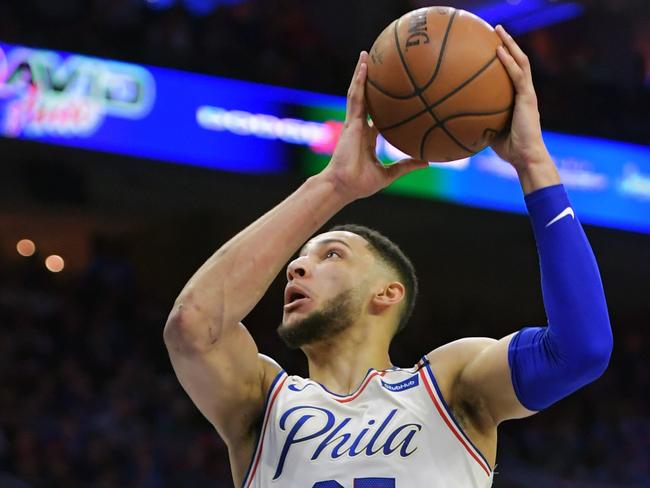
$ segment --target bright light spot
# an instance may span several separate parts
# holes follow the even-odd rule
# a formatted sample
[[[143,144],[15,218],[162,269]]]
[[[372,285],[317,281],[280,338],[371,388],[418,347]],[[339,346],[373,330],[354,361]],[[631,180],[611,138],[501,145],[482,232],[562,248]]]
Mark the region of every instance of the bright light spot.
[[[22,239],[17,243],[16,247],[17,251],[21,256],[28,257],[32,256],[35,252],[36,248],[34,242],[28,239]]]
[[[511,5],[517,5],[521,3],[521,0],[507,0],[507,3]]]
[[[51,255],[46,258],[45,263],[46,268],[53,273],[57,273],[63,270],[65,265],[63,258],[57,255]]]
[[[429,167],[434,167],[446,169],[450,169],[463,170],[467,169],[470,164],[470,157],[452,161],[444,162],[429,162]]]

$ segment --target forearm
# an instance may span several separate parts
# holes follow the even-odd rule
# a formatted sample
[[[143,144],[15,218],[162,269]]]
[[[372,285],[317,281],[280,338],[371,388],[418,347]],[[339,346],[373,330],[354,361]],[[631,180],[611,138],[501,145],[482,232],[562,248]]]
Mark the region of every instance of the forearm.
[[[602,336],[611,337],[607,307],[603,288],[596,260],[588,240],[563,187],[556,186],[528,196],[527,203],[533,224],[539,256],[543,297],[551,333],[559,340],[562,346],[568,348],[569,342],[576,341],[565,354],[585,352],[590,355],[592,348],[597,349]]]
[[[548,321],[548,327],[524,329],[514,336],[510,345],[509,358],[515,390],[522,404],[531,410],[540,410],[597,378],[607,366],[612,347],[612,335],[604,293],[596,261],[588,241],[562,186],[556,185],[527,195],[526,200],[534,230],[539,255],[542,280],[542,290]]]
[[[336,193],[334,184],[321,174],[309,178],[292,194],[281,203],[247,227],[217,250],[194,274],[178,296],[169,319],[186,322],[185,333],[191,335],[191,341],[213,344],[224,332],[225,328],[234,326],[246,316],[260,300],[272,282],[291,257],[308,238],[349,202]]]

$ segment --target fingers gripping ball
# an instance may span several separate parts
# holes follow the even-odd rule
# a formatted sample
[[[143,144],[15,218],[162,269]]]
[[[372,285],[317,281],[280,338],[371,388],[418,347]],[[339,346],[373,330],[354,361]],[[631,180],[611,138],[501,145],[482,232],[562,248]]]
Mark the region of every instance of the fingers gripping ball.
[[[410,12],[393,22],[379,35],[370,51],[366,89],[366,99],[369,112],[375,124],[387,141],[412,157],[429,161],[452,161],[472,155],[489,145],[494,137],[503,130],[508,123],[512,112],[514,92],[510,78],[495,52],[500,40],[490,25],[471,13],[449,7],[427,7]]]

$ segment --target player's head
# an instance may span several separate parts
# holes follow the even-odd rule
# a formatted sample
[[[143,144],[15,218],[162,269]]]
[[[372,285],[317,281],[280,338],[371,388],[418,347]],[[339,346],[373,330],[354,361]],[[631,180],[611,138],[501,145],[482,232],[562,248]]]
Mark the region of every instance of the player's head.
[[[299,254],[287,267],[287,284],[282,324],[278,328],[278,333],[288,346],[295,348],[334,339],[343,331],[362,321],[385,322],[392,336],[405,327],[413,310],[418,290],[417,278],[412,264],[398,246],[377,231],[358,225],[349,224],[334,227],[327,232],[315,236],[304,245]]]

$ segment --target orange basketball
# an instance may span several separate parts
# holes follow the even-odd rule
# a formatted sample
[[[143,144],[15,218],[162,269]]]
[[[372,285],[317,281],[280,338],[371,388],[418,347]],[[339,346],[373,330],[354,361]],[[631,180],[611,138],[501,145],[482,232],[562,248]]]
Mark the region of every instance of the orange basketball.
[[[496,54],[496,48],[501,42],[492,27],[480,18],[466,11],[447,7],[427,7],[410,12],[393,22],[379,35],[369,53],[366,99],[369,111],[374,123],[388,142],[413,157],[430,161],[452,161],[472,155],[489,145],[494,137],[503,130],[509,122],[513,105],[514,91],[510,78]]]

